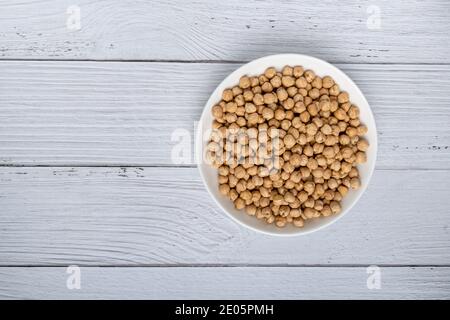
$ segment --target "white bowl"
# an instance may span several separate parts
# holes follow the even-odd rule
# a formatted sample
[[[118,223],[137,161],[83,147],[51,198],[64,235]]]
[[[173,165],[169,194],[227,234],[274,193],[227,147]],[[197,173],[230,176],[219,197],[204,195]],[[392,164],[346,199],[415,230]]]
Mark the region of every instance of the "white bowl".
[[[281,236],[289,236],[307,234],[328,226],[342,217],[354,206],[366,189],[375,167],[377,148],[377,133],[374,118],[368,102],[358,87],[349,77],[336,67],[320,59],[300,54],[278,54],[257,59],[242,66],[226,77],[214,91],[207,102],[198,125],[196,139],[196,157],[200,174],[208,191],[218,205],[236,222],[250,229],[267,234]],[[213,119],[211,112],[211,108],[220,101],[223,90],[237,85],[241,76],[246,75],[253,76],[262,74],[269,67],[274,67],[278,70],[287,65],[293,66],[300,65],[306,69],[310,69],[320,76],[331,76],[341,89],[348,92],[352,103],[356,104],[359,108],[361,122],[367,126],[368,132],[365,136],[370,145],[367,154],[367,162],[358,166],[362,186],[356,190],[350,190],[341,203],[342,209],[341,213],[327,217],[322,217],[306,221],[303,228],[298,228],[289,224],[283,228],[278,228],[273,224],[269,224],[252,216],[247,215],[244,210],[236,210],[232,201],[218,192],[218,170],[203,161],[204,150],[208,142],[206,133],[210,131]]]

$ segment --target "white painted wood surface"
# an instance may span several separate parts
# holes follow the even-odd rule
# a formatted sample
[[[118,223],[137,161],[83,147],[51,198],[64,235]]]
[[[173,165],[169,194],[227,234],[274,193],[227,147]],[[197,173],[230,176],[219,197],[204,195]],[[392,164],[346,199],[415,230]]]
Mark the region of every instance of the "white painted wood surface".
[[[448,33],[450,22],[448,15],[450,5],[447,0],[381,1],[373,2],[354,0],[336,3],[331,1],[275,1],[240,0],[217,1],[204,0],[196,1],[141,1],[123,0],[105,1],[83,0],[36,1],[18,2],[3,0],[1,4],[0,18],[2,26],[0,30],[0,59],[58,59],[175,60],[221,60],[246,61],[272,53],[299,52],[316,56],[335,62],[422,63],[449,63],[450,59],[447,50],[438,50],[449,43]],[[77,5],[81,14],[81,30],[74,30],[66,27],[70,15],[66,13],[68,8]],[[374,20],[380,17],[380,29]]]
[[[1,209],[0,265],[109,265],[205,265],[246,265],[250,264],[267,265],[366,265],[373,264],[416,265],[450,265],[450,223],[448,190],[450,178],[450,171],[377,170],[367,192],[352,211],[338,222],[324,230],[304,237],[282,238],[261,235],[238,226],[216,207],[204,188],[196,168],[0,168]]]
[[[450,125],[450,60],[449,56],[450,4],[447,0],[366,2],[354,0],[337,2],[299,1],[143,1],[43,0],[15,2],[0,0],[0,298],[26,299],[133,298],[217,298],[297,299],[301,298],[450,299]],[[224,77],[242,63],[267,54],[293,52],[313,55],[336,64],[354,79],[371,103],[379,131],[379,152],[376,171],[370,187],[351,213],[329,228],[305,237],[282,239],[260,235],[237,226],[216,207],[204,189],[194,164],[176,165],[170,159],[173,131],[182,128],[191,134],[209,94]],[[82,265],[82,290],[67,290],[65,266],[72,264]],[[382,290],[367,290],[367,265],[381,265]],[[67,29],[68,7],[75,5],[81,10],[81,30]],[[380,29],[372,26],[379,8]]]
[[[118,268],[84,267],[80,268],[80,289],[69,290],[66,285],[67,277],[66,268],[61,267],[51,268],[41,267],[37,268],[0,268],[0,285],[5,289],[0,294],[1,299],[35,299],[39,298],[54,299],[94,299],[100,297],[107,299],[272,299],[436,299],[450,299],[450,268],[418,267],[380,267],[381,283],[380,289],[367,289],[367,269],[362,267],[204,267]]]
[[[172,148],[180,140],[171,138],[176,129],[184,129],[191,133],[192,141],[195,122],[199,120],[201,112],[211,92],[226,75],[239,66],[235,64],[79,62],[0,62],[0,160],[5,165],[106,165],[123,166],[174,165],[171,159]],[[378,168],[393,168],[450,169],[450,76],[450,66],[356,65],[338,65],[355,80],[366,95],[373,109],[379,133],[379,151],[377,164]]]

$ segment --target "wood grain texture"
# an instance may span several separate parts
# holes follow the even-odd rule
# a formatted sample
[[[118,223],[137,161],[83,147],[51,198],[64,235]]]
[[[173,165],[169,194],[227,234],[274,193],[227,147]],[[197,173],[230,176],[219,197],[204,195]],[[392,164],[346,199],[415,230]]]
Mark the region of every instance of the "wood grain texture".
[[[399,265],[450,265],[450,199],[448,195],[450,171],[377,170],[367,192],[349,214],[325,230],[303,237],[281,238],[262,235],[239,226],[218,209],[204,189],[196,168],[14,168],[2,167],[0,171],[0,266],[38,266],[75,264],[88,265],[225,265],[318,265],[390,264]]]
[[[13,2],[0,0],[0,299],[89,299],[100,298],[123,299],[344,299],[420,299],[427,298],[450,299],[450,182],[450,60],[449,56],[450,4],[447,0],[362,2],[357,0],[339,1],[205,1],[144,1],[42,0]],[[242,62],[266,55],[287,52],[309,54],[335,63],[359,85],[371,104],[379,131],[378,166],[368,190],[352,211],[333,226],[308,236],[285,239],[261,235],[238,226],[218,209],[203,187],[193,161],[181,166],[170,158],[177,141],[174,135],[179,129],[192,135],[205,103],[215,86]],[[66,265],[82,265],[82,290],[67,290]],[[366,265],[381,264],[382,290],[368,290]],[[67,29],[68,7],[75,5],[81,10],[81,30]],[[381,29],[367,27],[376,12],[369,9],[374,4],[380,11]],[[108,62],[79,60],[117,60]]]
[[[131,166],[174,165],[171,156],[172,148],[180,142],[173,134],[180,129],[190,133],[192,147],[195,122],[199,120],[204,104],[215,87],[228,73],[237,68],[237,64],[133,63],[105,62],[5,62],[0,62],[0,160],[3,165],[51,165],[96,166],[100,165]],[[379,151],[377,163],[378,168],[407,168],[450,169],[450,96],[450,66],[352,65],[338,65],[355,80],[367,97],[374,113],[379,131]]]
[[[448,14],[450,6],[447,0],[418,1],[378,1],[374,3],[352,0],[341,3],[329,1],[263,1],[251,0],[243,2],[238,0],[225,1],[137,1],[127,0],[104,1],[80,0],[75,3],[71,0],[53,1],[40,1],[19,2],[0,1],[0,59],[98,59],[139,60],[143,59],[196,60],[221,60],[248,61],[260,56],[276,53],[295,52],[317,56],[333,62],[450,63],[448,54],[450,21]],[[66,9],[76,4],[81,10],[81,30],[74,30],[66,27],[69,16]],[[372,20],[380,18],[380,29],[373,28]]]
[[[127,268],[115,268],[81,267],[81,289],[67,289],[66,283],[68,276],[64,267],[54,268],[0,268],[0,298],[5,299],[251,299],[450,299],[450,268],[410,267],[384,267],[380,268],[381,280],[381,288],[368,290],[367,285],[368,276],[366,267],[347,268],[323,267],[319,268],[309,267],[274,267],[243,268],[239,267],[195,268],[176,267],[172,268],[151,268],[147,267]]]

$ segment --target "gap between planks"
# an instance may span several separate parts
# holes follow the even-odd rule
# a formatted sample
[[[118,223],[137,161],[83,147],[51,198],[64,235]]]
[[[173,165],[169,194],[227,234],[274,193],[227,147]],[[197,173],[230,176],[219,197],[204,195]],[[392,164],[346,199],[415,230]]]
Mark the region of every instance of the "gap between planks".
[[[0,164],[0,168],[21,168],[25,169],[30,168],[87,168],[146,168],[171,168],[178,169],[193,168],[197,168],[197,165],[175,165],[155,164],[149,165],[129,164],[123,165],[119,164],[115,165],[105,165],[73,164],[63,164],[53,165],[39,164],[35,165],[7,164]],[[375,167],[375,170],[380,171],[450,171],[450,168],[386,168],[379,168]]]
[[[173,264],[110,264],[97,264],[99,265],[87,264],[74,263],[70,264],[57,264],[47,265],[43,264],[29,265],[0,265],[0,270],[3,268],[59,268],[66,267],[69,265],[74,265],[85,268],[364,268],[373,265],[382,268],[449,268],[450,264],[232,264],[185,264],[181,263]]]
[[[143,60],[135,59],[61,59],[58,58],[54,59],[42,58],[44,59],[34,58],[0,58],[0,62],[76,62],[102,62],[109,63],[107,62],[140,63],[168,63],[203,64],[245,64],[257,59],[249,60],[193,60],[171,59],[141,59]],[[450,66],[450,63],[418,62],[356,62],[324,60],[331,64],[350,65],[390,65],[419,66]]]

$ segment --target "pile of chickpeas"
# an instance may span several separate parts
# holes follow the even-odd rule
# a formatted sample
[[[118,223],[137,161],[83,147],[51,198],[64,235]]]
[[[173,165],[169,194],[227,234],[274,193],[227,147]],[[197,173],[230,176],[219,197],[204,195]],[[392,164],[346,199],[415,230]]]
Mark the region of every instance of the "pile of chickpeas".
[[[329,76],[319,77],[311,70],[305,70],[300,66],[285,66],[280,72],[271,66],[260,76],[241,76],[238,85],[223,91],[221,100],[212,109],[213,121],[212,130],[205,155],[208,162],[218,170],[219,192],[234,202],[236,209],[244,209],[247,214],[279,227],[283,227],[290,223],[301,228],[307,220],[338,214],[341,210],[340,202],[350,189],[360,188],[359,170],[356,165],[366,162],[366,152],[370,144],[363,137],[367,132],[367,127],[360,123],[358,107],[350,102],[348,93],[340,90],[339,85]]]

